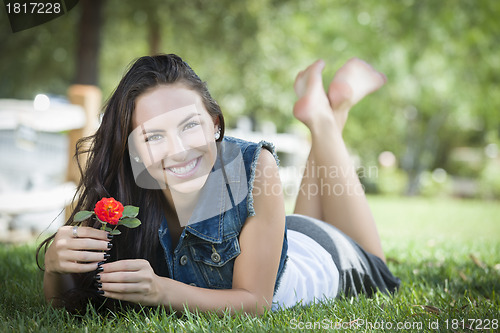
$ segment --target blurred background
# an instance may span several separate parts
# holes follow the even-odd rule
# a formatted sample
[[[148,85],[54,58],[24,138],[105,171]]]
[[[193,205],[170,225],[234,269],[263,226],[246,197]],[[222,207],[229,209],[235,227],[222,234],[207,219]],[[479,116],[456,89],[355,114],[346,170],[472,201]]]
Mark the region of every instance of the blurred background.
[[[79,4],[67,14],[47,23],[16,33],[11,31],[4,8],[0,10],[0,231],[4,241],[13,241],[12,231],[22,230],[32,233],[55,228],[64,221],[64,213],[54,220],[71,198],[77,178],[67,172],[74,139],[92,132],[98,121],[97,111],[113,91],[129,64],[139,56],[160,53],[176,53],[185,59],[208,85],[212,94],[222,107],[230,134],[254,140],[264,139],[275,142],[279,151],[286,194],[292,204],[300,176],[300,167],[307,153],[308,140],[306,128],[292,117],[294,100],[293,84],[296,73],[318,58],[325,59],[324,83],[326,88],[336,70],[352,56],[364,59],[389,77],[386,86],[360,103],[351,111],[344,135],[367,193],[376,195],[444,197],[500,200],[500,2],[484,0],[441,1],[421,0],[383,0],[377,1],[345,0],[262,0],[244,1],[222,0],[209,2],[200,0],[80,0]]]

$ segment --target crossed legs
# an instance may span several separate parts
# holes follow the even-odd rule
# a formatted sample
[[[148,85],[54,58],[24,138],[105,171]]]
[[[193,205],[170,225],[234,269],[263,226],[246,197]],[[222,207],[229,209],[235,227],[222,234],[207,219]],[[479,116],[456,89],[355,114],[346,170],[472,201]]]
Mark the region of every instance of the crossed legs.
[[[367,251],[385,260],[376,225],[364,193],[342,137],[342,133],[350,108],[368,94],[377,90],[386,82],[385,76],[375,70],[368,64],[356,58],[352,58],[336,72],[326,95],[322,82],[322,71],[325,63],[320,59],[298,74],[294,87],[298,99],[294,107],[294,116],[308,127],[311,133],[312,144],[295,207],[295,213],[313,217],[324,221],[336,227],[352,238]],[[317,189],[318,195],[312,196],[308,189]]]

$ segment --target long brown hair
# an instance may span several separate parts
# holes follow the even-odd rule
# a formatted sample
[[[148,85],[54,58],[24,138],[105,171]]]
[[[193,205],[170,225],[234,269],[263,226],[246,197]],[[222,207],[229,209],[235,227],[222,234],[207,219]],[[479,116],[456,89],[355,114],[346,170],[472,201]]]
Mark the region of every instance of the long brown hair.
[[[95,204],[103,197],[112,197],[126,205],[130,204],[140,208],[139,217],[142,223],[138,228],[131,230],[122,230],[122,234],[114,239],[109,260],[130,259],[147,259],[156,271],[164,256],[156,256],[160,249],[158,231],[167,203],[161,190],[142,189],[135,183],[129,155],[128,136],[132,130],[132,117],[137,97],[158,85],[181,84],[187,88],[199,93],[206,109],[213,119],[218,119],[221,130],[221,135],[218,141],[222,140],[224,133],[224,119],[220,108],[209,92],[206,83],[201,80],[188,64],[178,56],[173,54],[142,57],[133,62],[106,104],[100,126],[94,135],[78,140],[75,157],[81,174],[81,179],[75,195],[76,204],[72,213],[64,225],[76,225],[73,221],[74,214],[81,210],[93,210]],[[92,286],[94,272],[83,274],[73,274],[77,288],[64,297],[63,302],[68,310],[76,310],[86,304],[89,299],[99,301],[105,298],[97,297],[96,288]],[[45,252],[56,234],[41,242],[36,254],[38,263],[41,249]],[[87,161],[84,171],[80,165],[78,156],[87,153]],[[88,220],[83,225],[99,228],[101,223]]]

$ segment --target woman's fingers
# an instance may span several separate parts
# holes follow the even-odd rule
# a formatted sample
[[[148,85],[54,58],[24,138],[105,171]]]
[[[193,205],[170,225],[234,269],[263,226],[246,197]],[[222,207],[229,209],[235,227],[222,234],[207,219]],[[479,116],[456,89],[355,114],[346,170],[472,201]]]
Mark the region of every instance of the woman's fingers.
[[[94,271],[97,269],[97,264],[96,262],[88,263],[78,263],[69,261],[65,261],[61,263],[61,270],[67,273],[85,273],[89,272]]]
[[[78,273],[89,272],[97,269],[99,261],[103,260],[98,258],[104,258],[104,253],[88,253],[77,251],[61,251],[58,253],[50,251],[50,247],[46,254],[45,261],[45,268],[46,272],[63,274],[70,273]]]
[[[75,250],[96,250],[105,251],[109,250],[108,244],[110,240],[100,240],[85,238],[78,238],[80,239],[75,239],[68,242],[67,247],[68,245],[68,249]]]
[[[110,283],[136,283],[140,282],[144,280],[144,277],[139,274],[136,273],[138,272],[120,272],[106,273],[103,272],[99,273],[100,277],[100,282],[105,283],[105,282]]]
[[[102,286],[101,290],[106,291],[104,292],[121,293],[131,294],[138,293],[148,293],[149,289],[147,288],[148,284],[142,283],[106,283],[102,282]]]
[[[124,293],[116,292],[104,291],[103,289],[103,293],[102,296],[118,300],[124,301],[141,304],[147,306],[154,306],[158,304],[148,304],[148,302],[144,302],[144,295],[141,293]]]
[[[79,273],[92,271],[97,269],[97,264],[105,260],[105,252],[100,252],[86,251],[63,249],[58,250],[55,248],[49,248],[46,254],[45,261],[45,267],[47,271],[57,273]]]
[[[59,273],[77,273],[88,272],[97,269],[97,263],[105,260],[105,251],[109,250],[109,245],[108,232],[88,227],[63,226],[59,229],[53,242],[49,247],[45,256],[45,266],[47,271]]]
[[[109,241],[107,232],[89,227],[76,227],[76,233],[78,237],[74,237],[73,226],[62,226],[59,230],[54,241],[56,247],[60,250],[68,249],[73,250],[82,250],[105,251],[109,249],[108,245]]]
[[[100,277],[100,281],[103,285],[103,290],[118,292],[123,292],[132,293],[145,291],[144,285],[150,285],[154,277],[154,273],[149,263],[144,260],[122,260],[119,261],[108,263],[101,265],[103,271],[99,273]]]
[[[101,265],[102,270],[99,274],[98,280],[100,284],[98,290],[103,296],[137,303],[145,305],[156,305],[160,304],[160,297],[159,278],[154,272],[149,262],[141,259],[133,259],[131,260],[124,260],[108,263]]]
[[[60,254],[61,261],[62,260],[80,263],[96,263],[101,262],[105,260],[105,253],[103,252],[78,251],[77,251],[66,251]]]
[[[127,271],[131,272],[138,271],[144,269],[150,269],[152,270],[150,265],[148,261],[140,259],[132,259],[128,260],[120,260],[115,262],[107,263],[103,265],[103,272],[109,273],[114,272],[122,272]]]
[[[64,234],[69,237],[73,238],[89,238],[101,240],[107,240],[108,238],[107,239],[108,232],[103,230],[96,229],[91,227],[85,227],[77,226],[76,229],[76,233],[77,237],[75,237],[74,232],[73,233],[74,226],[64,226],[60,228],[59,232],[63,231]]]

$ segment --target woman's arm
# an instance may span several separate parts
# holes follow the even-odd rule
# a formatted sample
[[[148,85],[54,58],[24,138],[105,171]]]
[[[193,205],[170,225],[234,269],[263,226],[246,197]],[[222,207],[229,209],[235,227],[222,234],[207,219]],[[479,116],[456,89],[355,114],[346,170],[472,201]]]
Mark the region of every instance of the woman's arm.
[[[196,287],[168,278],[157,276],[152,269],[148,261],[140,259],[134,260],[122,260],[102,265],[103,270],[100,274],[100,281],[104,292],[103,296],[136,303],[147,306],[164,305],[182,313],[185,309],[203,311],[215,311],[221,314],[228,310],[232,313],[241,311],[254,314],[260,314],[264,311],[264,307],[270,307],[266,301],[259,303],[260,296],[251,288],[211,289]],[[272,280],[274,286],[275,275]]]
[[[71,274],[66,274],[52,273],[45,271],[44,276],[43,285],[45,298],[48,303],[55,307],[62,307],[64,303],[63,301],[64,293],[76,287]]]
[[[241,253],[235,260],[233,275],[233,288],[228,290],[217,290],[195,287],[170,279],[157,276],[153,271],[149,263],[144,260],[125,260],[101,265],[104,271],[100,273],[100,279],[105,296],[117,299],[130,301],[146,305],[160,305],[170,306],[176,310],[183,311],[185,306],[202,311],[214,311],[223,312],[229,309],[232,312],[241,311],[253,314],[262,314],[265,308],[269,309],[271,306],[284,236],[285,218],[284,204],[278,170],[275,159],[269,151],[263,149],[259,157],[257,166],[253,192],[256,215],[247,219],[239,237]]]
[[[62,226],[58,231],[53,241],[48,248],[45,254],[44,291],[46,300],[56,306],[62,306],[60,301],[65,292],[75,287],[71,273],[83,273],[97,270],[97,263],[104,260],[104,251],[108,250],[108,243],[107,232],[88,227],[78,227],[78,238],[73,237],[72,230],[73,226]]]
[[[247,309],[255,310],[259,315],[265,309],[271,307],[276,279],[283,243],[285,224],[285,212],[284,201],[278,167],[272,154],[267,149],[262,149],[256,169],[253,196],[256,215],[248,218],[241,232],[240,239],[241,253],[235,261],[233,277],[233,288],[247,290],[256,298],[252,301],[257,302],[257,307],[253,304],[249,304]]]

